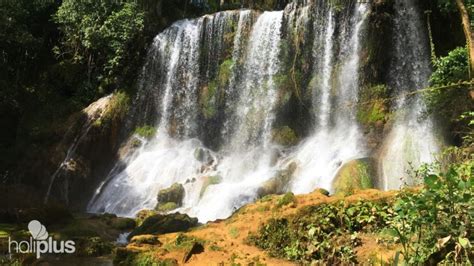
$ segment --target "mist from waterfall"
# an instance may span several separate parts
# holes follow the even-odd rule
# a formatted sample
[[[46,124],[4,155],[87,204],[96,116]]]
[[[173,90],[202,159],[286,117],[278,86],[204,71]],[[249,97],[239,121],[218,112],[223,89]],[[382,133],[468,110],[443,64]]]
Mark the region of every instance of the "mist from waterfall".
[[[429,77],[431,73],[427,34],[424,30],[426,27],[422,17],[414,2],[409,0],[396,0],[395,5],[394,38],[394,53],[395,57],[391,65],[390,86],[398,93],[398,97],[395,108],[396,116],[394,124],[383,145],[379,166],[379,172],[383,189],[397,189],[405,185],[413,185],[416,180],[407,180],[408,172],[416,169],[423,163],[431,163],[435,158],[435,154],[439,152],[442,141],[436,130],[432,117],[422,117],[425,107],[422,97],[418,94],[408,98],[407,93],[427,87]]]

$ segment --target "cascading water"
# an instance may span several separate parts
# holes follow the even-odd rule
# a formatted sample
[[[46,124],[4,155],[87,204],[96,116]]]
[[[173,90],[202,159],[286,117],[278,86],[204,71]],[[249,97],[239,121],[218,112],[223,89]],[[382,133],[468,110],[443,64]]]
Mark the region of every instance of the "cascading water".
[[[338,168],[346,161],[367,156],[362,140],[362,136],[355,118],[354,107],[350,107],[351,103],[357,102],[358,84],[359,40],[361,36],[367,12],[367,5],[361,4],[354,9],[354,14],[347,24],[339,26],[342,48],[334,59],[333,40],[335,35],[334,28],[335,21],[333,12],[330,8],[324,12],[323,17],[327,24],[315,42],[322,43],[324,47],[314,45],[314,61],[324,62],[314,75],[320,77],[321,81],[316,85],[314,97],[318,107],[315,113],[317,124],[314,134],[303,142],[297,150],[291,156],[299,165],[294,177],[291,190],[297,193],[307,193],[311,191],[317,186],[330,190],[332,180]],[[331,106],[330,93],[338,94],[335,106]],[[340,73],[336,73],[335,68],[338,62],[342,62]],[[331,84],[332,75],[337,75],[338,79],[336,84]]]
[[[349,160],[368,157],[371,151],[366,149],[363,135],[356,119],[356,104],[361,84],[359,76],[361,45],[366,29],[370,5],[353,1],[343,10],[334,7],[330,1],[294,1],[282,11],[260,13],[248,10],[221,12],[196,19],[177,22],[156,37],[143,70],[136,106],[148,106],[142,117],[159,117],[155,123],[157,130],[156,136],[149,140],[142,140],[142,146],[127,157],[124,169],[115,168],[97,190],[88,207],[90,212],[109,212],[132,217],[138,210],[156,207],[158,191],[177,183],[184,185],[185,193],[181,208],[175,210],[197,217],[201,222],[228,217],[234,210],[258,197],[260,188],[284,172],[292,178],[279,190],[306,193],[320,187],[331,190],[334,177],[341,166]],[[295,77],[296,56],[284,54],[290,45],[311,52],[307,61],[308,88],[303,88],[309,101],[313,124],[308,137],[292,148],[283,147],[273,142],[273,131],[278,120],[277,111],[282,93],[278,83],[284,75]],[[380,168],[386,181],[405,169],[403,165],[412,158],[406,155],[406,148],[422,150],[415,159],[424,161],[425,154],[430,154],[431,144],[408,145],[417,135],[432,131],[430,119],[420,123],[416,118],[422,109],[421,100],[410,101],[403,99],[398,104],[398,109],[409,108],[405,116],[400,113],[388,140]],[[427,56],[422,54],[411,27],[421,28],[403,21],[411,14],[398,11],[396,25],[401,32],[397,39],[397,53],[413,49],[409,57],[404,55],[394,60],[393,85],[403,93],[409,87],[419,88],[425,85],[429,69],[425,63]],[[284,63],[293,65],[289,75],[285,72]],[[394,185],[384,182],[384,188],[390,188]],[[404,44],[402,37],[409,40]]]
[[[203,221],[229,216],[235,208],[256,198],[255,192],[263,181],[271,177],[269,148],[272,119],[272,108],[275,97],[273,77],[278,71],[278,61],[280,38],[280,31],[283,12],[265,12],[259,16],[250,34],[245,54],[241,50],[242,29],[252,18],[249,10],[237,12],[223,12],[194,21],[182,21],[155,38],[154,49],[158,49],[157,56],[165,66],[162,79],[158,84],[164,84],[161,108],[162,117],[158,127],[158,134],[137,157],[130,161],[127,167],[100,190],[101,194],[90,202],[90,210],[112,212],[124,215],[132,215],[141,209],[155,207],[157,191],[178,182],[185,184],[186,194],[181,210],[196,216]],[[213,38],[219,39],[225,35],[225,23],[234,22],[237,17],[239,26],[234,41],[233,57],[236,62],[244,55],[244,63],[241,67],[233,66],[232,71],[241,71],[242,77],[239,81],[233,73],[230,86],[239,88],[239,99],[232,116],[230,139],[219,156],[208,150],[197,139],[189,138],[192,134],[189,124],[196,123],[195,117],[190,117],[193,113],[188,108],[198,101],[190,96],[196,95],[196,81],[199,77],[198,64],[195,59],[200,57],[209,61],[204,75],[211,76],[213,61],[219,58],[218,51],[207,48],[208,54],[198,54],[203,50],[191,44],[200,43],[196,38],[204,35],[204,46]],[[173,131],[174,121],[187,122],[185,130],[179,132],[183,140],[173,139],[168,132]],[[205,192],[201,191],[206,178],[210,177],[222,179],[220,183],[207,188]],[[206,153],[209,160],[199,161],[194,154],[198,150]],[[182,96],[178,93],[180,88],[185,88],[183,104],[177,106],[173,103]],[[178,65],[186,63],[191,65],[186,67]]]
[[[395,31],[394,41],[395,57],[392,64],[390,76],[392,81],[390,85],[399,95],[396,105],[397,118],[383,145],[379,168],[380,175],[384,189],[398,189],[406,183],[413,184],[414,180],[403,179],[410,170],[416,169],[423,163],[428,163],[434,161],[434,155],[439,151],[441,142],[436,134],[432,117],[422,118],[424,107],[423,101],[418,94],[411,98],[406,96],[407,93],[427,87],[430,73],[429,51],[427,46],[428,42],[424,24],[414,2],[409,0],[396,0],[395,5],[396,14],[394,23]]]

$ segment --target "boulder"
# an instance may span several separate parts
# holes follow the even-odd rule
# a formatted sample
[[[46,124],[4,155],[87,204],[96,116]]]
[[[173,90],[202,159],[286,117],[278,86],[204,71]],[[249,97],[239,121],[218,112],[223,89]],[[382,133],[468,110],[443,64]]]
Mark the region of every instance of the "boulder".
[[[175,232],[185,231],[199,224],[197,218],[192,218],[185,214],[175,213],[172,214],[166,214],[168,215],[159,214],[153,215],[145,219],[141,225],[136,228],[129,234],[128,239],[133,239],[131,238],[138,235],[151,234],[163,234]]]
[[[257,192],[258,197],[262,197],[266,195],[273,194],[280,194],[284,193],[286,188],[292,177],[294,172],[297,167],[297,163],[293,162],[288,165],[286,169],[279,171],[275,176],[264,182]]]
[[[345,163],[340,169],[336,175],[333,182],[333,187],[336,195],[349,195],[353,194],[356,190],[374,188],[375,168],[375,164],[371,159],[367,158],[362,159],[356,159]]]
[[[156,207],[157,211],[165,205],[167,205],[169,211],[170,203],[174,203],[173,207],[176,208],[181,206],[185,193],[184,187],[182,184],[176,183],[171,186],[171,187],[164,189],[160,190],[157,197],[158,203]]]
[[[137,225],[138,226],[142,224],[144,220],[145,220],[149,217],[158,214],[155,210],[145,209],[141,210],[135,215],[136,226]]]

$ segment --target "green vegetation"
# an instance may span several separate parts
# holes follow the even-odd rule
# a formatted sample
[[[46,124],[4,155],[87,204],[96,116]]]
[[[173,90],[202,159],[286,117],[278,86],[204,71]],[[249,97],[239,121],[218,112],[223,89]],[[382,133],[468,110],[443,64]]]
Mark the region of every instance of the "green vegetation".
[[[374,86],[370,86],[362,90],[358,105],[357,114],[357,118],[359,122],[363,125],[367,127],[374,127],[379,122],[385,123],[388,120],[389,112],[387,99],[388,95],[388,91],[385,85],[375,85]]]
[[[249,242],[268,251],[272,256],[282,257],[304,263],[325,263],[332,264],[357,263],[354,249],[362,242],[357,234],[361,233],[377,235],[401,246],[393,260],[415,265],[426,263],[433,265],[438,263],[453,264],[467,264],[474,259],[472,248],[474,241],[473,235],[474,226],[472,222],[474,218],[474,159],[467,149],[454,148],[446,151],[440,162],[432,165],[426,165],[417,170],[415,178],[424,179],[424,187],[420,190],[403,190],[394,198],[382,200],[362,202],[350,202],[340,201],[333,203],[305,207],[292,216],[269,220],[256,234],[249,236]]]
[[[461,117],[474,109],[474,105],[470,93],[473,86],[462,82],[468,80],[469,65],[468,64],[468,56],[465,48],[456,48],[446,56],[438,58],[433,62],[435,70],[431,76],[430,81],[432,88],[427,90],[424,94],[428,109],[428,113],[436,113],[445,118],[449,126],[453,130],[450,130],[458,142],[472,131],[471,125],[468,124],[469,121]]]
[[[286,205],[292,204],[296,204],[296,198],[292,192],[287,192],[289,193],[286,193],[278,199],[276,206],[278,208],[282,207]]]
[[[175,209],[179,207],[175,202],[167,202],[163,204],[158,204],[156,210],[160,212],[167,212]]]
[[[142,126],[135,128],[134,133],[142,137],[147,138],[152,138],[156,133],[156,128],[152,126],[147,125],[143,125],[145,126]]]
[[[359,202],[347,204],[342,201],[332,204],[324,204],[302,208],[296,215],[287,218],[271,219],[268,223],[261,227],[257,235],[250,236],[248,240],[261,248],[268,250],[271,255],[305,263],[330,263],[335,264],[355,262],[355,255],[353,249],[360,243],[356,232],[363,231],[369,232],[384,224],[385,211],[388,207],[385,202]]]
[[[231,227],[229,230],[229,232],[230,236],[234,239],[238,237],[239,235],[239,230],[235,227]]]
[[[218,81],[220,86],[224,86],[229,82],[231,74],[231,71],[234,64],[234,62],[232,59],[228,59],[224,61],[223,61],[219,68]]]
[[[218,85],[216,81],[211,81],[208,85],[207,87],[203,87],[201,91],[200,100],[201,107],[204,117],[208,119],[213,117],[217,113],[217,109],[216,105],[217,97]]]
[[[97,88],[101,90],[117,82],[125,68],[127,62],[137,55],[128,50],[139,38],[144,28],[144,13],[140,11],[136,2],[132,1],[103,1],[99,2],[93,1],[80,2],[69,0],[64,0],[54,16],[54,20],[58,25],[64,36],[60,46],[55,46],[53,50],[56,56],[65,62],[84,66],[88,74],[86,81],[89,85],[100,84]]]
[[[428,262],[432,265],[442,262],[449,264],[454,263],[465,264],[474,259],[472,247],[474,243],[474,158],[469,152],[458,148],[451,148],[444,153],[444,161],[430,165],[423,166],[416,173],[417,177],[424,179],[424,188],[418,193],[401,192],[392,206],[395,214],[388,222],[390,228],[396,231],[403,246],[402,254],[409,264],[418,264]],[[448,161],[455,157],[454,164]]]
[[[204,10],[192,5],[187,5],[184,0],[169,0],[150,2],[128,0],[122,1],[41,1],[20,0],[16,1],[1,1],[0,6],[1,17],[0,22],[0,45],[2,52],[0,67],[0,127],[10,129],[0,131],[0,172],[3,176],[7,171],[12,183],[19,181],[41,183],[34,174],[23,173],[20,163],[25,156],[34,161],[39,157],[50,157],[46,152],[61,140],[68,128],[67,118],[76,113],[97,99],[120,89],[120,94],[128,97],[134,93],[137,75],[146,53],[146,48],[156,34],[169,24],[188,15],[199,14]],[[94,126],[110,125],[101,120],[96,122]]]

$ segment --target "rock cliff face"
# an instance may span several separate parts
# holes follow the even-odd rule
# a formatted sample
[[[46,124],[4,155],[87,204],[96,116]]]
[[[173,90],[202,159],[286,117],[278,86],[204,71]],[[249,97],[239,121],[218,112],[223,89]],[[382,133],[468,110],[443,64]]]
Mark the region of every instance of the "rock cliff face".
[[[118,151],[121,141],[121,132],[123,121],[129,105],[128,98],[124,93],[117,93],[102,98],[91,104],[79,113],[73,115],[68,121],[69,127],[60,143],[51,150],[53,156],[49,158],[49,164],[57,168],[49,168],[50,172],[43,180],[42,188],[45,203],[50,200],[62,202],[75,209],[83,209],[93,191],[108,173],[114,161],[119,160]]]

